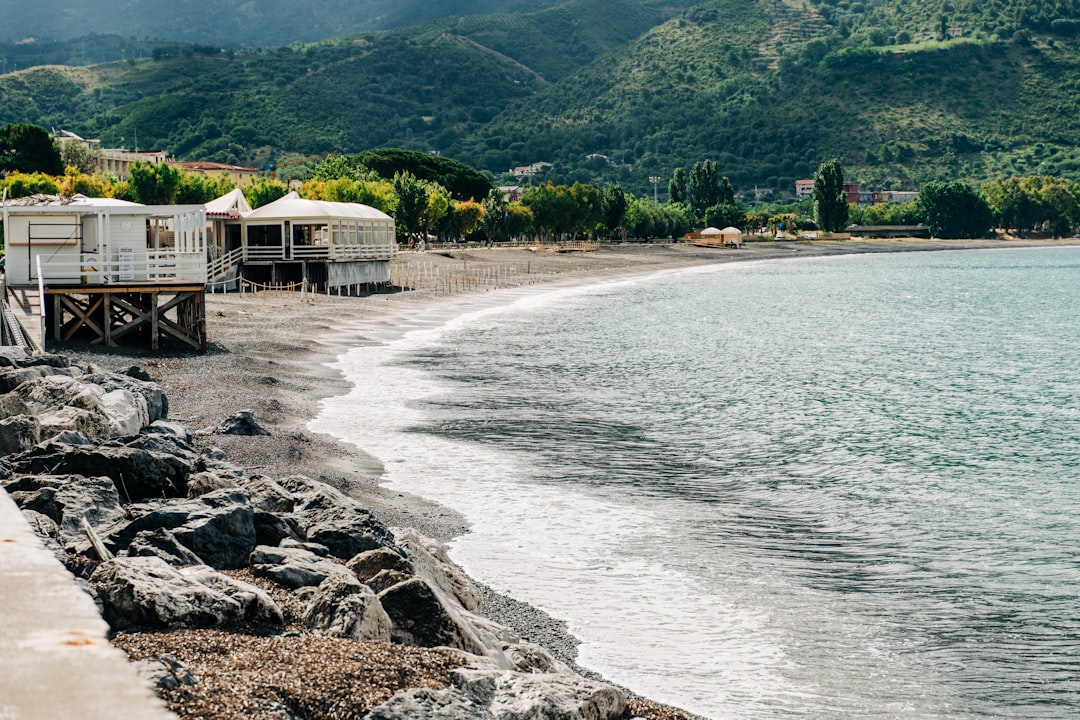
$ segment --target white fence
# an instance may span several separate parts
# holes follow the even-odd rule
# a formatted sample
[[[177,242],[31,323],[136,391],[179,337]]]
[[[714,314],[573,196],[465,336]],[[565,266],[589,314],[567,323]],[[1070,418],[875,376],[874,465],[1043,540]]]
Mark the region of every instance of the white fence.
[[[205,283],[207,278],[207,263],[205,253],[148,250],[142,255],[137,254],[114,260],[107,260],[99,254],[81,254],[78,261],[62,256],[47,258],[40,255],[39,278],[49,285],[101,284],[132,281],[136,282],[183,281]]]

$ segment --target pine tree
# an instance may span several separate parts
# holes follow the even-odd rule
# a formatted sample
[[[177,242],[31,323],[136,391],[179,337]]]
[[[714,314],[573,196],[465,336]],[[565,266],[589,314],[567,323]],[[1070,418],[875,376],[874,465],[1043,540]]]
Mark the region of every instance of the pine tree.
[[[841,165],[837,159],[832,159],[822,163],[815,174],[813,182],[813,205],[815,219],[820,229],[827,232],[839,232],[845,227],[848,217],[848,207]]]

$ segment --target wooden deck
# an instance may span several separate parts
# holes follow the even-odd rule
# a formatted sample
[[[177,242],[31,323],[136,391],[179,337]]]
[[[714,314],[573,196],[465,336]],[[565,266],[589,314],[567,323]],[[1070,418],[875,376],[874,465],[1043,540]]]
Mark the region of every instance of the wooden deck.
[[[80,336],[89,339],[90,343],[116,347],[117,341],[130,335],[137,335],[146,339],[152,351],[158,351],[163,338],[176,339],[203,353],[207,348],[205,317],[205,283],[130,283],[122,284],[47,287],[45,291],[53,339],[66,342]]]

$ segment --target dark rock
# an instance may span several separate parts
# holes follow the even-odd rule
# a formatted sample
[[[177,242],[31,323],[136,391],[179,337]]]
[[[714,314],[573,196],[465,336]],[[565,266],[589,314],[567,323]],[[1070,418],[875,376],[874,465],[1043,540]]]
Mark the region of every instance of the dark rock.
[[[144,370],[138,366],[132,366],[122,372],[123,374],[138,380],[146,382],[153,382],[152,377]]]
[[[89,582],[102,603],[104,617],[114,631],[137,628],[163,629],[225,627],[251,622],[258,618],[281,618],[281,611],[266,594],[251,585],[237,581],[203,566],[181,570],[171,567],[158,557],[119,557],[100,564],[91,575]]]
[[[38,444],[40,440],[41,430],[39,421],[32,415],[22,414],[0,418],[0,455],[4,455],[26,451]]]
[[[170,501],[142,507],[132,507],[128,510],[140,514],[133,521],[114,525],[101,538],[115,552],[125,548],[140,531],[164,528],[171,530],[177,540],[212,567],[220,569],[232,569],[246,567],[248,557],[255,546],[255,532],[253,512],[247,495],[241,489],[215,491],[192,500]]]
[[[11,392],[27,381],[37,380],[48,376],[63,375],[70,377],[70,371],[45,365],[36,366],[13,369],[0,372],[0,393],[5,394]]]
[[[153,530],[145,530],[137,533],[126,548],[126,554],[130,556],[151,557],[158,557],[173,566],[203,565],[202,559],[178,541],[174,534],[165,528],[158,528]]]
[[[146,432],[136,436],[121,439],[121,443],[125,446],[134,449],[139,449],[151,452],[176,456],[182,459],[193,468],[199,459],[200,455],[190,444],[174,434],[157,432]]]
[[[490,648],[481,640],[476,631],[465,619],[440,597],[439,593],[423,578],[413,578],[380,592],[377,597],[393,623],[391,636],[394,641],[407,645],[426,647],[448,646],[478,655],[487,655]]]
[[[214,434],[225,434],[250,436],[257,435],[268,435],[272,434],[255,420],[253,410],[242,410],[232,414],[222,421],[214,430]]]
[[[254,507],[260,510],[277,513],[292,513],[296,503],[293,494],[271,479],[257,474],[243,483],[244,489],[248,492]]]
[[[334,573],[327,577],[318,587],[303,617],[303,621],[306,626],[327,636],[384,642],[389,642],[391,637],[391,621],[373,591],[350,575],[342,573]]]
[[[353,577],[343,565],[301,549],[263,546],[258,546],[251,554],[249,560],[252,572],[257,576],[266,577],[287,588],[296,588],[306,586],[318,586],[329,577],[336,575]]]
[[[248,582],[223,574],[204,565],[184,568],[180,571],[184,576],[193,579],[210,588],[221,592],[239,602],[242,610],[241,622],[262,626],[282,626],[285,619],[281,610],[266,591]]]
[[[177,456],[121,446],[75,446],[60,444],[51,444],[8,457],[7,462],[11,473],[33,474],[38,473],[107,476],[115,483],[122,499],[126,501],[165,497],[182,497],[186,492],[186,479],[191,466]]]
[[[306,542],[292,539],[284,539],[279,545],[283,548],[293,548],[306,550],[322,558],[330,557],[329,549],[324,546],[317,543]]]
[[[410,579],[412,575],[393,570],[383,570],[370,577],[362,579],[362,582],[373,590],[374,592],[379,593],[393,586]]]
[[[65,430],[56,434],[43,442],[47,444],[86,445],[91,444],[91,441],[83,434],[77,431]]]
[[[104,617],[114,631],[137,628],[167,629],[220,627],[238,623],[243,614],[240,602],[187,577],[157,557],[119,557],[100,564],[90,576],[89,582],[102,602]]]
[[[335,557],[346,560],[366,551],[393,545],[393,534],[367,510],[353,500],[328,485],[317,483],[316,488],[299,496],[293,511],[306,526],[305,531],[307,541],[321,544],[327,547]],[[289,485],[282,485],[289,491]]]
[[[254,521],[257,545],[278,546],[289,540],[302,541],[303,537],[303,531],[296,519],[286,515],[280,515],[260,510],[254,510]]]
[[[471,612],[479,614],[482,602],[482,594],[468,576],[455,564],[449,558],[443,545],[413,529],[393,528],[395,545],[409,558],[414,574],[426,579],[448,596],[454,598],[462,607]]]
[[[86,535],[80,524],[84,518],[95,529],[105,528],[125,518],[115,486],[109,478],[100,476],[88,477],[76,475],[49,475],[41,474],[16,476],[2,483],[13,499],[23,510],[33,510],[52,519],[58,526],[60,542],[65,545],[81,544]]]

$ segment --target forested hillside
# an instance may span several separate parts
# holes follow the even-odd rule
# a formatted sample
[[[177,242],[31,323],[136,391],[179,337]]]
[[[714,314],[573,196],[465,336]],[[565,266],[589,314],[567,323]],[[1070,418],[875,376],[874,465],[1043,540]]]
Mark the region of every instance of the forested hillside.
[[[287,154],[314,155],[389,146],[441,152],[497,175],[516,165],[553,162],[547,176],[560,182],[620,183],[639,194],[653,190],[648,177],[669,177],[673,169],[712,158],[740,191],[789,191],[795,178],[808,177],[823,159],[838,157],[850,177],[880,189],[913,187],[931,179],[985,179],[1046,173],[1080,179],[1080,0],[931,0],[919,4],[894,0],[711,0],[698,4],[653,0],[574,0],[542,11],[444,18],[423,25],[262,51],[224,51],[213,46],[157,45],[144,57],[85,68],[49,67],[0,76],[0,122],[28,122],[71,130],[112,144],[166,149],[180,157],[263,165]]]
[[[532,12],[557,4],[560,0],[323,0],[316,2],[274,0],[185,0],[181,2],[161,2],[157,0],[46,0],[27,2],[5,1],[1,3],[3,23],[0,27],[0,43],[12,43],[32,36],[41,40],[69,40],[93,33],[190,44],[212,44],[230,48],[249,47],[268,47],[329,39],[359,32],[425,23],[442,17],[478,14]]]

